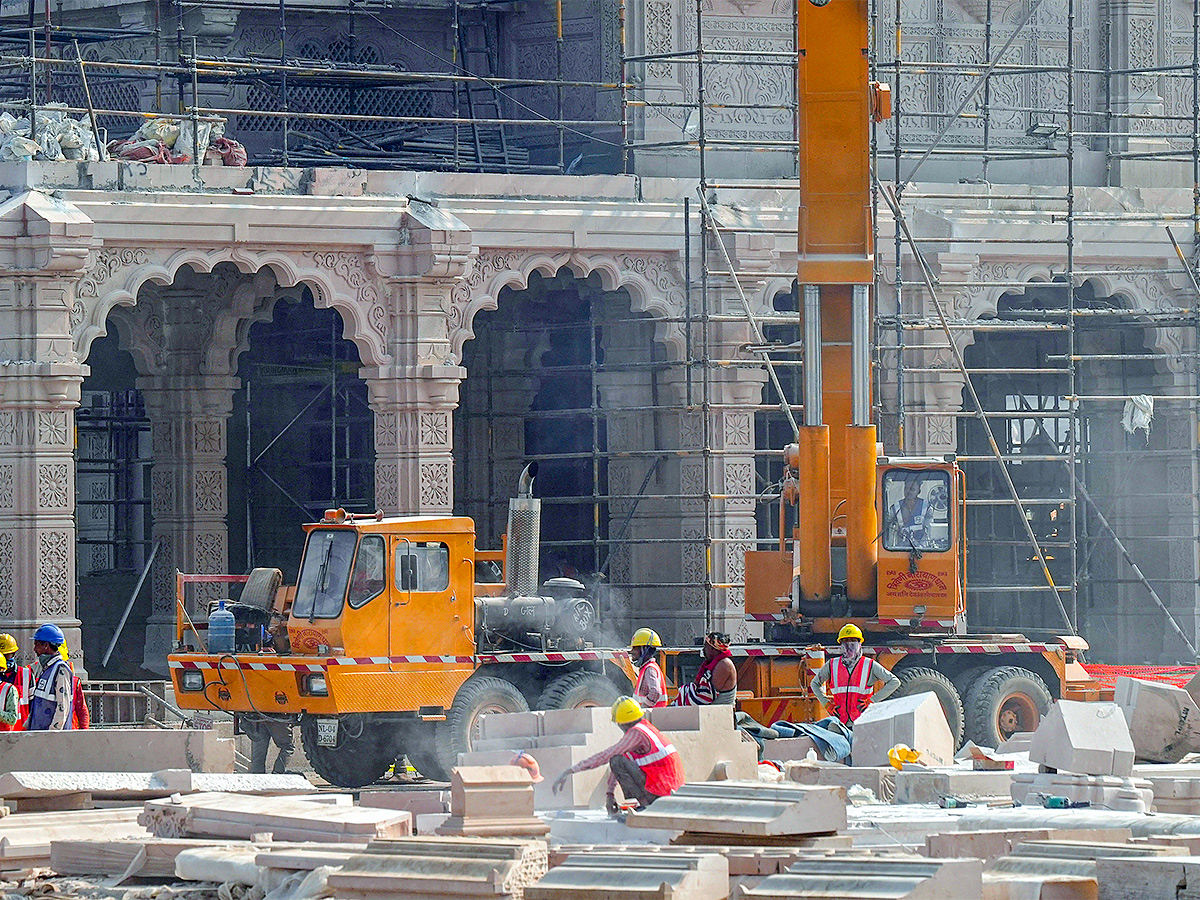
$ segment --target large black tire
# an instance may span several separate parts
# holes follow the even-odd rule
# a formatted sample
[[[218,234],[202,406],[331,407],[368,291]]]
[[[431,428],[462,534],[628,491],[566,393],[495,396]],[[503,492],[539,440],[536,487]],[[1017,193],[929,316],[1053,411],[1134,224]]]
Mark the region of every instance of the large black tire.
[[[969,711],[966,736],[979,745],[995,748],[1014,733],[1034,731],[1054,700],[1043,680],[1030,670],[1013,666],[994,667],[975,680],[968,692],[965,705]]]
[[[622,694],[613,682],[599,673],[587,671],[576,671],[554,678],[542,692],[535,706],[541,710],[571,709],[589,707],[610,707]]]
[[[964,710],[966,709],[966,701],[971,687],[981,676],[990,671],[993,667],[989,665],[982,665],[967,668],[955,675],[951,676],[951,680],[963,702]]]
[[[469,752],[478,736],[479,721],[485,714],[527,712],[529,707],[525,697],[513,684],[498,677],[474,676],[462,685],[447,713],[445,722],[439,724],[437,729],[436,758],[440,770],[436,774],[437,780],[448,780],[451,769],[457,765],[459,753]],[[427,777],[435,778],[435,773],[425,771],[420,762],[413,762]]]
[[[934,693],[943,709],[956,749],[963,744],[964,724],[964,712],[962,702],[957,690],[948,677],[934,669],[925,667],[914,667],[896,671],[896,677],[901,681],[901,686],[893,696],[908,696],[926,692]]]
[[[397,737],[393,726],[372,722],[370,716],[355,714],[339,716],[338,742],[336,747],[319,746],[317,742],[317,716],[303,716],[300,723],[301,739],[307,757],[317,774],[333,785],[345,788],[358,788],[375,782],[384,774],[397,756]]]

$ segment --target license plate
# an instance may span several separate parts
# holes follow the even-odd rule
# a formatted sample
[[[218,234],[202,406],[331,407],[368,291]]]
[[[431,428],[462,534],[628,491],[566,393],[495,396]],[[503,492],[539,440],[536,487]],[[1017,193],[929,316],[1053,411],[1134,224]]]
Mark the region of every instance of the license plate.
[[[190,723],[192,728],[198,730],[212,730],[214,726],[214,719],[210,716],[199,714],[195,714]]]
[[[318,719],[316,724],[317,732],[317,742],[318,746],[327,747],[333,747],[337,745],[338,731],[338,719]]]

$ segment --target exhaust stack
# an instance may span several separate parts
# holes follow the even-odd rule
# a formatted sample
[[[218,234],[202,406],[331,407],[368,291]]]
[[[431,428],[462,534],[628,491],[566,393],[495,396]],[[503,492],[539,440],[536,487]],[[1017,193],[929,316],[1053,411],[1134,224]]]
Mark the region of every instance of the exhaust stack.
[[[508,579],[508,594],[514,597],[529,597],[538,596],[539,582],[540,518],[541,500],[532,496],[533,481],[537,472],[536,462],[525,467],[519,479],[516,497],[510,499],[507,532],[505,569]]]

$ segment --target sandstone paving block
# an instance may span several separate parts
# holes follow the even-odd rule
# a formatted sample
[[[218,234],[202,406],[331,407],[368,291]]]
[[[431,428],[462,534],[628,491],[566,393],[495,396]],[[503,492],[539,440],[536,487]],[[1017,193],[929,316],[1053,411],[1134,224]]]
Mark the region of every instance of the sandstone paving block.
[[[924,692],[871,704],[855,723],[852,755],[855,766],[880,766],[888,764],[887,751],[897,744],[903,743],[920,752],[925,763],[936,765],[949,765],[953,763],[955,744],[940,703],[932,692]]]
[[[16,814],[0,818],[0,868],[9,869],[49,864],[52,842],[58,840],[91,839],[112,839],[147,836],[146,829],[137,822],[139,811],[135,809],[104,809],[96,810]]]
[[[1010,794],[1014,802],[1024,806],[1042,806],[1046,797],[1064,797],[1073,802],[1087,802],[1094,808],[1138,812],[1149,812],[1154,800],[1150,783],[1143,779],[1123,777],[1082,775],[1068,772],[1015,773],[1012,778]]]
[[[595,746],[562,746],[531,749],[527,751],[538,763],[544,780],[534,785],[534,807],[539,810],[567,809],[580,807],[603,808],[609,770],[605,767],[577,773],[571,777],[563,791],[555,795],[552,790],[553,781],[565,769],[585,759],[607,746],[599,744]],[[476,751],[460,754],[460,765],[465,766],[498,766],[510,764],[514,754],[511,749],[495,751]]]
[[[785,873],[768,876],[756,885],[743,885],[740,895],[755,900],[790,900],[807,897],[834,898],[911,898],[915,900],[939,900],[945,898],[969,900],[983,896],[982,864],[976,859],[931,860],[918,858],[856,857],[838,854],[822,859],[802,859],[792,864]]]
[[[986,830],[1028,828],[1111,829],[1117,828],[1128,829],[1135,838],[1146,838],[1160,836],[1200,836],[1200,817],[1167,814],[1156,815],[1099,809],[1054,810],[1030,807],[1005,809],[966,809],[957,819],[960,830]]]
[[[882,766],[847,766],[836,763],[802,761],[785,765],[785,775],[788,781],[803,784],[839,786],[847,789],[853,786],[860,786],[868,789],[882,802],[889,802],[894,795],[896,770],[890,765]]]
[[[396,791],[362,791],[359,796],[359,805],[365,807],[406,810],[413,814],[449,812],[450,796],[448,791],[440,790],[398,790]]]
[[[1137,760],[1175,764],[1189,753],[1200,749],[1200,706],[1185,689],[1172,685],[1121,676],[1117,679],[1115,700],[1122,710],[1128,724]]]
[[[616,853],[600,853],[588,852],[569,855],[562,864],[550,869],[538,883],[525,890],[525,900],[599,900],[654,897],[663,900],[724,900],[730,892],[728,859],[717,853],[645,852],[634,849]]]
[[[995,750],[997,754],[1007,755],[1021,753],[1028,753],[1032,745],[1033,732],[1016,732],[1000,744]]]
[[[1120,844],[1128,842],[1132,833],[1127,829],[1077,829],[1073,830],[1044,828],[1040,829],[947,832],[929,835],[926,839],[925,854],[932,858],[957,857],[976,857],[988,862],[1011,853],[1022,842],[1044,840],[1061,840],[1104,841]]]
[[[1191,887],[1194,895],[1200,892],[1200,856],[1166,856],[1149,858],[1098,859],[1096,871],[1099,900],[1178,900],[1185,888]]]
[[[782,762],[807,759],[810,751],[814,754],[820,756],[822,752],[813,739],[807,736],[775,739],[764,741],[762,752],[762,759]]]
[[[573,709],[549,710],[542,712],[542,728],[539,736],[594,734],[600,740],[610,744],[620,739],[623,733],[618,725],[612,721],[611,710],[607,707],[584,707]]]
[[[1127,777],[1131,775],[1135,752],[1128,726],[1119,706],[1114,703],[1084,702],[1061,700],[1054,704],[1039,725],[1031,744],[1030,755],[1032,761],[1057,770],[1082,774]]]
[[[232,774],[234,769],[233,741],[221,738],[215,731],[173,729],[113,728],[93,728],[84,730],[0,732],[0,772],[157,772],[166,768]]]
[[[895,775],[895,793],[894,802],[899,804],[936,802],[942,797],[980,797],[1009,796],[1013,773],[1009,771],[976,771],[953,767],[925,769],[914,766],[906,766]]]
[[[543,712],[533,711],[528,712],[488,714],[480,718],[480,739],[489,740],[519,736],[536,737],[542,733],[542,720]]]
[[[302,775],[253,774],[241,773],[194,773],[184,769],[148,773],[120,772],[69,772],[19,771],[0,774],[0,796],[10,800],[47,797],[80,792],[89,793],[93,799],[147,799],[187,793],[220,791],[244,794],[271,795],[292,795],[313,793],[313,785]]]
[[[517,766],[505,766],[455,767],[451,774],[451,790],[450,817],[435,830],[438,835],[545,835],[549,830],[549,825],[534,816],[534,789],[529,771]]]
[[[444,837],[372,841],[365,853],[346,860],[339,870],[329,875],[328,882],[334,896],[341,897],[358,893],[410,898],[497,895],[506,895],[521,900],[525,889],[539,880],[547,872],[547,848],[544,842],[536,840],[458,838]]]
[[[173,879],[175,875],[175,858],[182,850],[214,846],[213,841],[202,839],[168,839],[145,838],[122,840],[56,840],[51,842],[49,868],[59,875],[121,875],[127,873],[131,876]],[[239,846],[238,841],[216,845],[232,849]]]
[[[146,801],[138,821],[157,836],[174,838],[202,836],[246,839],[258,833],[271,833],[279,840],[338,842],[407,835],[411,833],[412,816],[407,811],[324,804],[288,797],[270,798],[213,793]]]
[[[846,793],[837,787],[762,784],[741,782],[715,782],[684,785],[673,794],[658,800],[644,811],[631,814],[627,821],[630,826],[715,834],[770,836],[834,833],[846,829]]]

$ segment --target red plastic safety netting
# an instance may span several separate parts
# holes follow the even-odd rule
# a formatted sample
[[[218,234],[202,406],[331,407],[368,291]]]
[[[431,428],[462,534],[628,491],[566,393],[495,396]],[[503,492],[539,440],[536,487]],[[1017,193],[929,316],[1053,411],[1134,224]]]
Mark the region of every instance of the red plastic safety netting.
[[[1123,666],[1092,664],[1088,663],[1083,665],[1088,673],[1105,687],[1115,688],[1117,678],[1123,676],[1171,684],[1181,687],[1185,686],[1200,670],[1198,666]]]

